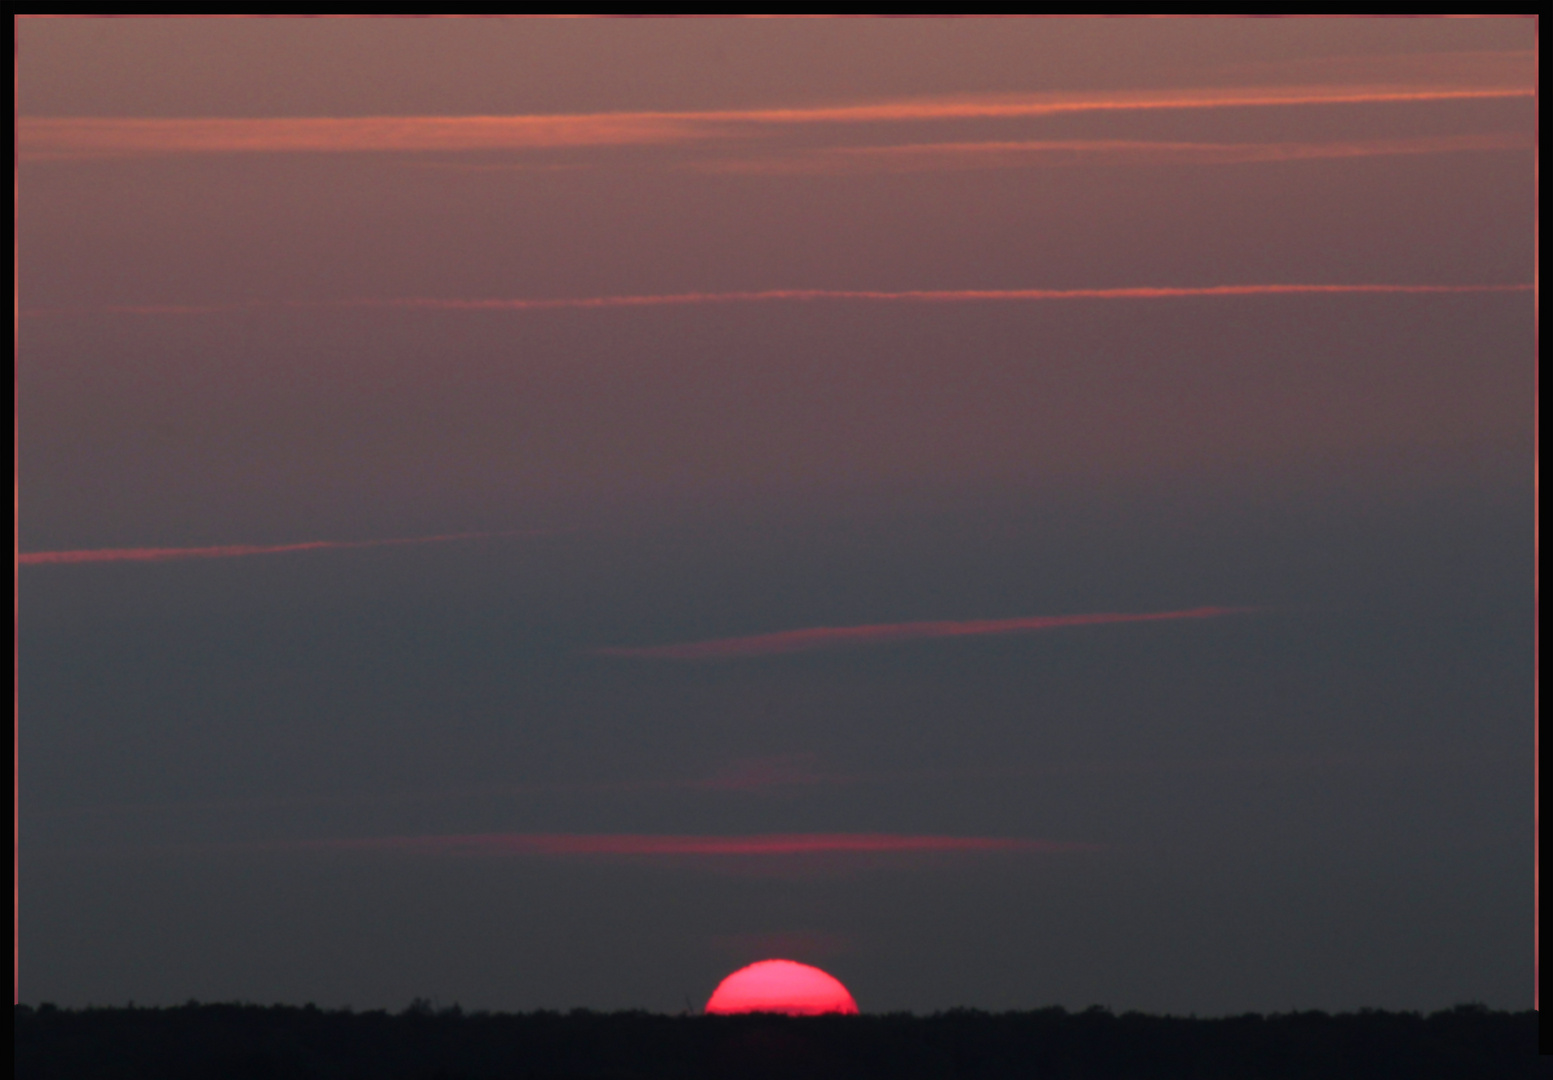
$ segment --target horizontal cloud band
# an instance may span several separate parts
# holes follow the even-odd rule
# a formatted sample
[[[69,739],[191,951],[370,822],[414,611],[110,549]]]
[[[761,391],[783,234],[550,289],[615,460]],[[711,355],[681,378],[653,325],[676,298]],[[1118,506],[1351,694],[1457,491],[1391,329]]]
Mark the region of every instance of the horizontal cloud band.
[[[991,620],[927,621],[852,626],[808,628],[760,635],[645,647],[606,647],[592,650],[595,655],[647,659],[686,660],[715,660],[780,654],[859,645],[892,643],[901,641],[1004,634],[1084,626],[1206,618],[1251,612],[1250,608],[1204,607],[1186,610],[1137,614],[1109,613],[1027,617]]]
[[[770,158],[715,160],[692,163],[692,167],[701,172],[762,175],[897,172],[1090,165],[1229,165],[1343,159],[1385,156],[1535,150],[1536,140],[1530,133],[1500,132],[1479,134],[1337,142],[1240,143],[1199,143],[1125,140],[1039,140],[923,143],[818,149]]]
[[[647,856],[698,857],[1025,852],[1030,853],[1096,850],[1093,845],[1010,838],[916,835],[827,833],[823,834],[769,834],[734,836],[613,834],[490,834],[313,841],[295,846],[326,849],[381,850],[429,854],[575,856]]]
[[[565,308],[595,308],[781,301],[879,301],[939,303],[993,301],[1148,299],[1314,294],[1421,294],[1531,291],[1530,284],[1441,285],[1379,284],[1252,284],[1197,287],[1130,287],[1089,289],[917,290],[893,291],[867,290],[787,289],[733,292],[614,296],[571,298],[459,299],[411,298],[339,302],[353,306],[416,308],[443,310],[539,310]]]
[[[20,552],[16,558],[21,565],[51,565],[114,562],[154,562],[193,559],[204,559],[293,553],[309,551],[352,549],[401,545],[413,545],[488,538],[545,535],[532,532],[473,533],[359,541],[316,541],[279,545],[232,545],[186,548],[131,548]]]
[[[218,315],[260,311],[267,307],[302,309],[363,308],[444,311],[527,311],[648,307],[739,303],[840,301],[930,303],[1132,300],[1300,295],[1409,295],[1531,292],[1532,284],[1357,284],[1256,284],[1208,286],[1144,286],[1109,288],[1045,289],[907,290],[778,289],[749,291],[541,298],[451,298],[415,297],[283,302],[272,306],[261,303],[201,305],[108,305],[88,310],[111,315],[160,316]],[[41,317],[80,313],[74,308],[37,308],[21,310],[21,317]]]
[[[764,130],[816,125],[1024,118],[1095,112],[1369,104],[1531,98],[1534,86],[1501,83],[1497,85],[1373,85],[1248,87],[909,100],[807,108],[535,115],[442,116],[117,118],[113,117],[19,117],[16,150],[22,162],[154,155],[268,153],[454,152],[670,144],[718,138],[744,138]]]

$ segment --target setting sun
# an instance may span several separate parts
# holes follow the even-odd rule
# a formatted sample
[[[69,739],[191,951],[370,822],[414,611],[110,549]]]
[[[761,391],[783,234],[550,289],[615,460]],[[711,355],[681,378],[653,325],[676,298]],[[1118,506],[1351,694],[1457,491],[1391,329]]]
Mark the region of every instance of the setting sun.
[[[816,1015],[828,1013],[856,1014],[860,1011],[844,984],[820,969],[788,960],[772,959],[751,964],[726,977],[718,986],[707,1003],[705,1011],[711,1014],[770,1012],[792,1015]]]

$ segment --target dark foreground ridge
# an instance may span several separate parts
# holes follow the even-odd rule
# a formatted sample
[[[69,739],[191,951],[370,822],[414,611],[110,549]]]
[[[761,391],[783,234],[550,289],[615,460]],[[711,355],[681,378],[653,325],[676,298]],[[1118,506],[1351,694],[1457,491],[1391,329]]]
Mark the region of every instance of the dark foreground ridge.
[[[519,1080],[679,1078],[999,1078],[1084,1080],[1362,1078],[1482,1080],[1547,1075],[1537,1057],[1536,1013],[1505,1013],[1470,1004],[1430,1015],[1365,1010],[1350,1014],[1312,1012],[1203,1019],[1112,1013],[1098,1007],[1074,1014],[1058,1008],[998,1015],[961,1009],[925,1017],[904,1014],[792,1018],[780,1016],[667,1016],[643,1012],[495,1014],[437,1010],[419,1000],[400,1014],[322,1010],[312,1007],[190,1003],[178,1008],[14,1008],[14,1074],[17,1080],[271,1080]]]

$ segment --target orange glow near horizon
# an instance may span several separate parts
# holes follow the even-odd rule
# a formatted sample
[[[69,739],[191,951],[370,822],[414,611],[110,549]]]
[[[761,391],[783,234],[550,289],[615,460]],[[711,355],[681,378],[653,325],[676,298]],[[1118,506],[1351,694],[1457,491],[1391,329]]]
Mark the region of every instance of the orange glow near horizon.
[[[800,1016],[830,1014],[858,1015],[859,1009],[851,994],[841,982],[819,968],[783,959],[770,959],[746,966],[723,979],[706,1004],[705,1013],[721,1015],[763,1012]]]

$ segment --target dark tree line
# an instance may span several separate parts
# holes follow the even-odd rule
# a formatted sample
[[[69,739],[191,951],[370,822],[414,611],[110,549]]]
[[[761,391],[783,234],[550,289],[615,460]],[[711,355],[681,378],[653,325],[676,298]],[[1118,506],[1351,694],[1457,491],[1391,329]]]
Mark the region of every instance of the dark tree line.
[[[401,1013],[333,1011],[304,1007],[190,1003],[179,1008],[65,1008],[16,1006],[14,1014],[14,1076],[19,1080],[516,1080],[663,1078],[890,1078],[1002,1078],[1070,1080],[1293,1080],[1299,1078],[1386,1080],[1486,1080],[1553,1075],[1537,1054],[1537,1014],[1494,1011],[1473,1004],[1427,1015],[1369,1010],[1337,1015],[1313,1012],[1203,1019],[1055,1008],[999,1015],[961,1009],[925,1017],[904,1014],[794,1018],[775,1016],[667,1016],[642,1012],[497,1014],[436,1010],[419,1000]]]

